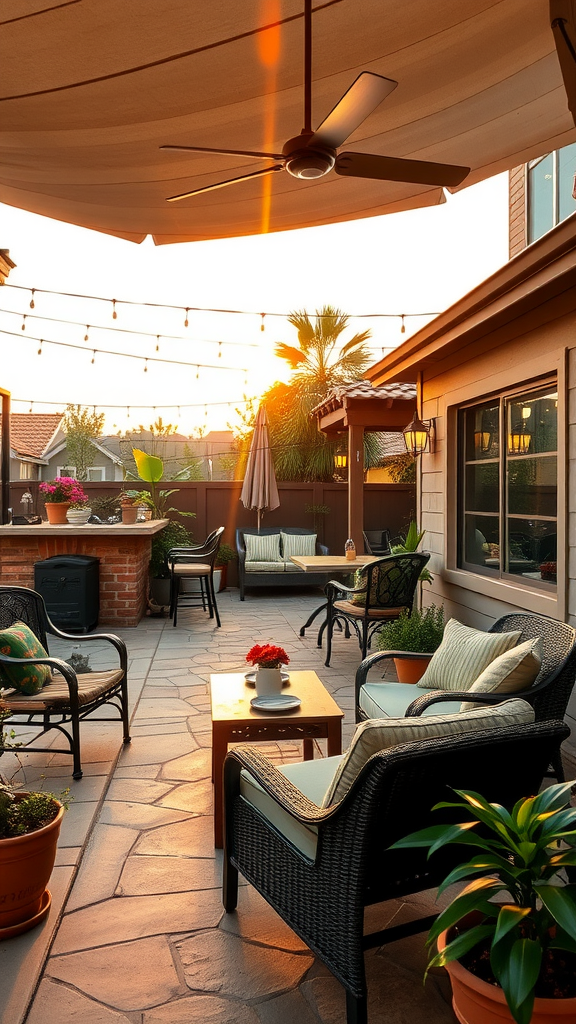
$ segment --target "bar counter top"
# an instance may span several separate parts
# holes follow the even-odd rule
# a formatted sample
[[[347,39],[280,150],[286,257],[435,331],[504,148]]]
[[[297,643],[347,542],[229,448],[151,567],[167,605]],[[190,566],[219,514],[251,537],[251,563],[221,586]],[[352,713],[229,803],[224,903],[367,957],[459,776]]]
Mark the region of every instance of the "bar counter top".
[[[168,519],[146,521],[129,525],[120,523],[108,525],[89,524],[79,525],[68,524],[56,525],[51,524],[46,521],[35,525],[15,525],[9,524],[0,526],[0,536],[39,536],[45,537],[68,536],[92,536],[96,537],[125,536],[151,537],[165,527],[169,521]]]

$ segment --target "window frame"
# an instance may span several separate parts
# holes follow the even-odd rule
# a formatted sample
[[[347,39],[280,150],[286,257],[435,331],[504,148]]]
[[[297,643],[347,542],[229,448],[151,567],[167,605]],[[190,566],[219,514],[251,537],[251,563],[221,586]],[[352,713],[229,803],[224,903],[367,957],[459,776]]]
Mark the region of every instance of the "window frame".
[[[560,218],[560,178],[559,167],[561,150],[556,149],[526,162],[524,166],[524,226],[525,244],[528,246],[539,240],[565,220],[572,214]],[[543,233],[533,238],[530,237],[530,231],[533,195],[530,185],[530,171],[549,156],[552,156],[552,225]],[[576,206],[572,212],[576,212]],[[564,149],[569,147],[561,147]]]

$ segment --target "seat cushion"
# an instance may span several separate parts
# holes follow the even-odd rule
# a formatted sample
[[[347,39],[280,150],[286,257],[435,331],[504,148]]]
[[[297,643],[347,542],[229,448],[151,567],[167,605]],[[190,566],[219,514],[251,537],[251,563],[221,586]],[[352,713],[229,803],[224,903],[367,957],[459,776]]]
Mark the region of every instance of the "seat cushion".
[[[534,638],[516,646],[491,662],[471,686],[468,692],[506,694],[515,693],[527,690],[534,682],[539,673],[542,661],[542,643],[540,638]],[[469,702],[463,702],[461,710],[467,710],[480,705]]]
[[[288,561],[291,556],[312,556],[316,554],[316,546],[317,534],[288,534],[281,531],[280,537],[281,537],[282,552],[284,560]]]
[[[454,619],[450,619],[446,625],[442,642],[418,684],[423,689],[468,690],[478,677],[491,662],[517,644],[520,637],[520,631],[501,633],[489,633],[466,626]]]
[[[70,707],[68,684],[60,673],[55,673],[52,677],[50,682],[44,686],[42,690],[32,695],[26,695],[16,690],[6,691],[3,695],[3,702],[14,712],[39,713],[45,710],[61,711]],[[123,674],[121,668],[108,671],[83,673],[78,676],[78,694],[79,704],[83,706],[90,703],[121,681]]]
[[[406,610],[405,606],[399,607],[375,607],[373,606],[369,608],[368,615],[369,619],[385,619],[398,618],[402,612]],[[364,617],[365,611],[364,607],[350,601],[342,600],[334,602],[334,608],[339,610],[348,615],[358,618]]]
[[[532,723],[535,719],[534,709],[526,702],[517,698],[493,706],[460,713],[435,716],[367,721],[357,727],[350,747],[341,760],[325,795],[322,807],[327,807],[343,798],[369,758],[380,751],[405,743],[453,734],[458,735],[464,732],[473,732],[505,726]]]
[[[424,692],[417,684],[403,684],[395,682],[368,682],[361,687],[359,698],[359,705],[366,716],[371,719],[384,718],[401,718],[405,716],[407,708],[415,699],[423,696],[432,690]],[[423,715],[437,715],[441,710],[441,714],[457,714],[461,708],[461,702],[456,700],[440,704],[433,705],[424,711]]]
[[[209,574],[211,570],[211,565],[204,563],[174,563],[172,569],[175,576],[184,577],[194,577],[203,576]]]
[[[306,826],[297,821],[289,814],[270,796],[265,792],[253,776],[246,770],[241,770],[240,791],[242,797],[253,806],[293,845],[311,860],[315,859],[318,833],[316,826]],[[337,756],[283,765],[278,768],[300,791],[320,808],[334,775],[344,755]]]
[[[276,574],[284,572],[284,563],[280,561],[245,561],[245,570],[247,574],[252,573],[276,573]]]
[[[280,533],[274,534],[265,534],[255,535],[245,533],[244,538],[246,550],[246,562],[278,562],[282,561],[280,553]]]
[[[11,687],[23,694],[32,695],[40,691],[49,683],[52,674],[50,666],[44,665],[36,665],[32,662],[28,665],[11,665],[7,663],[0,663],[0,685]],[[9,657],[20,658],[48,657],[48,653],[29,627],[24,622],[17,622],[11,627],[0,631],[0,653]]]

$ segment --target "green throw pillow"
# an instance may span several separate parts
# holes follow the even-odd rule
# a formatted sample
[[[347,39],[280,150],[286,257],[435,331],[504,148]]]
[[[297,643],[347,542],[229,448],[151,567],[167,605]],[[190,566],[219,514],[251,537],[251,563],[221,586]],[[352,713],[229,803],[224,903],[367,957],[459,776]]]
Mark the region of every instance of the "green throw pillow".
[[[4,686],[12,687],[24,694],[32,695],[40,691],[51,679],[51,668],[47,665],[37,665],[32,662],[28,665],[12,665],[0,662],[0,683]],[[13,626],[0,632],[0,653],[9,657],[20,658],[48,657],[48,653],[27,625],[22,622],[16,622]]]

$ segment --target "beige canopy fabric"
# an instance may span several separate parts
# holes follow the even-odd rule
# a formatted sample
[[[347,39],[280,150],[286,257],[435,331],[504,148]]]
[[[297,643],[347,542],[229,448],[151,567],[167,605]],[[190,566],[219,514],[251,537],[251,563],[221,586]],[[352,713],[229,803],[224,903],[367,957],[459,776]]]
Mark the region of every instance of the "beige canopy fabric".
[[[163,143],[278,152],[303,126],[303,0],[32,0],[3,0],[0,12],[0,127],[1,131],[0,202],[139,242],[149,233],[159,243],[227,237],[344,221],[435,204],[443,201],[442,189],[329,174],[318,180],[300,180],[283,171],[171,204],[166,197],[265,167],[265,160],[161,151]],[[313,15],[313,126],[317,126],[363,69],[398,81],[398,87],[353,134],[345,150],[463,164],[472,168],[465,186],[576,139],[576,131],[567,104],[547,3],[535,0],[317,0]]]
[[[256,416],[253,434],[240,498],[246,509],[257,509],[257,523],[259,531],[263,511],[278,508],[280,503],[275,474],[272,454],[269,443],[268,418],[264,407],[260,406]]]

